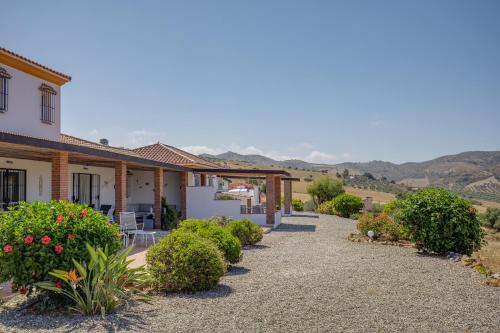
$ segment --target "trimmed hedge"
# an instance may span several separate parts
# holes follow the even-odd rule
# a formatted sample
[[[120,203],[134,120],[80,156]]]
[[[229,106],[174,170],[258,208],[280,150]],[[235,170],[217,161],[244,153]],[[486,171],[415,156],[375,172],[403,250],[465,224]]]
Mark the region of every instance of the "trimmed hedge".
[[[292,199],[292,207],[294,211],[304,211],[304,203],[299,199]]]
[[[248,245],[253,245],[261,241],[263,237],[263,231],[261,227],[255,223],[247,219],[241,220],[234,220],[230,222],[226,225],[226,229],[234,236],[239,239],[239,240],[243,246]]]
[[[336,213],[343,217],[347,218],[354,214],[359,213],[363,207],[362,199],[356,196],[349,194],[339,194],[333,201],[333,207]]]
[[[157,244],[150,247],[147,252],[146,257],[148,268],[153,278],[154,284],[157,290],[174,292],[183,291],[193,292],[196,291],[208,290],[216,286],[221,277],[224,275],[226,267],[223,258],[223,254],[214,243],[194,233],[176,229],[161,239]]]

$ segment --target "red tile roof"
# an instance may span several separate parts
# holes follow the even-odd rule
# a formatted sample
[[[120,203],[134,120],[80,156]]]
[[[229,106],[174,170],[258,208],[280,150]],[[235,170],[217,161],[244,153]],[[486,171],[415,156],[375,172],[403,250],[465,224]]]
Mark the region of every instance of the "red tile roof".
[[[145,157],[137,153],[130,149],[105,145],[86,140],[72,136],[60,133],[60,142],[75,145],[111,152],[136,157],[143,158]]]
[[[151,159],[162,162],[174,164],[182,166],[201,166],[211,168],[216,168],[220,167],[216,164],[182,150],[162,143],[158,143],[138,148],[133,150],[135,152],[146,158]]]

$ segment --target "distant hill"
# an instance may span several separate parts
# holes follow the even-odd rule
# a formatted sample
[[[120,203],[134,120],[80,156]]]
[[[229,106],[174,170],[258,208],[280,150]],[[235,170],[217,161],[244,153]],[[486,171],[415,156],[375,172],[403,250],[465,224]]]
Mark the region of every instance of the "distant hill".
[[[200,156],[217,161],[238,161],[260,166],[268,166],[315,171],[326,170],[332,174],[348,169],[350,174],[355,175],[370,173],[378,178],[384,177],[390,180],[410,186],[421,187],[431,185],[445,187],[451,190],[464,193],[480,193],[486,199],[500,201],[500,151],[472,151],[439,157],[435,159],[423,162],[410,162],[399,164],[383,161],[374,161],[359,163],[349,162],[332,165],[311,163],[299,160],[291,160],[279,161],[260,155],[245,155],[229,152],[218,155],[209,155],[205,154]]]

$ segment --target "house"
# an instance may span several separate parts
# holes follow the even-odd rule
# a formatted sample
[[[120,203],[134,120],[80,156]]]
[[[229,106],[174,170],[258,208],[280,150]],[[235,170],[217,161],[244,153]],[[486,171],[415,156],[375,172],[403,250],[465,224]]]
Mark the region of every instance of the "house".
[[[161,217],[161,198],[165,197],[168,205],[176,208],[182,218],[205,218],[213,216],[225,216],[237,218],[247,217],[260,224],[279,225],[282,214],[291,214],[291,184],[293,180],[285,170],[228,169],[174,147],[160,143],[134,149],[121,148],[100,144],[61,133],[61,101],[62,87],[71,81],[71,77],[8,50],[0,47],[0,211],[20,201],[33,201],[66,200],[83,203],[99,210],[113,209],[116,217],[121,212],[132,210]],[[217,193],[228,188],[229,179],[235,177],[265,179],[268,196],[262,210],[255,214],[241,214],[240,200],[217,200]],[[281,206],[281,183],[284,183],[285,202],[283,210]],[[154,218],[154,228],[160,228],[160,218]]]

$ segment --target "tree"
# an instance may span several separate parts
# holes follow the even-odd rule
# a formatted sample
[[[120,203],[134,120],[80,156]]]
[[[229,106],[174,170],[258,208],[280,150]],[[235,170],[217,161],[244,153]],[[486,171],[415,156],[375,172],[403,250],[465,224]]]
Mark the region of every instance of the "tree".
[[[340,173],[338,172],[336,172],[336,176],[337,178],[341,178],[342,177]]]
[[[103,138],[99,140],[100,144],[108,146],[106,145],[109,145],[109,140],[105,138]]]
[[[315,180],[307,186],[307,191],[311,196],[314,202],[317,206],[324,202],[332,199],[338,195],[344,193],[343,184],[341,181],[337,180],[327,177],[322,177]]]
[[[342,174],[343,178],[348,178],[349,176],[349,171],[348,169],[344,169],[343,173]]]
[[[365,177],[369,179],[373,180],[377,179],[371,174],[372,173],[366,172],[362,175]]]

